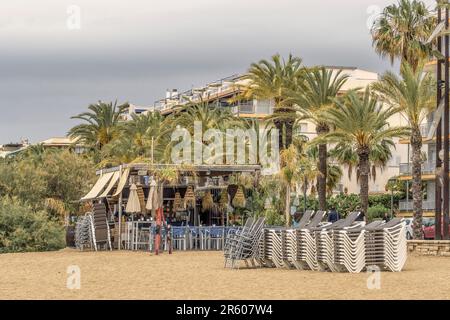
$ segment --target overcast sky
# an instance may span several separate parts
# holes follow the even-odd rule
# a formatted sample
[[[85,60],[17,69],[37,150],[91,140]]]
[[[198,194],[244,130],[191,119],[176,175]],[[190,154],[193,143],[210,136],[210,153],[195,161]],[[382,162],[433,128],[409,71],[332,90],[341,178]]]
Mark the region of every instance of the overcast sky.
[[[24,137],[36,142],[55,136],[64,136],[70,127],[77,123],[69,117],[84,111],[89,104],[100,100],[126,102],[146,106],[163,97],[167,88],[188,89],[229,75],[245,72],[250,63],[270,56],[275,53],[286,55],[290,52],[303,58],[306,65],[318,64],[352,66],[380,73],[390,68],[389,63],[380,59],[372,50],[368,25],[376,11],[396,1],[382,0],[179,0],[39,0],[0,0],[0,143],[15,142]],[[427,0],[427,5],[434,5],[434,0]]]

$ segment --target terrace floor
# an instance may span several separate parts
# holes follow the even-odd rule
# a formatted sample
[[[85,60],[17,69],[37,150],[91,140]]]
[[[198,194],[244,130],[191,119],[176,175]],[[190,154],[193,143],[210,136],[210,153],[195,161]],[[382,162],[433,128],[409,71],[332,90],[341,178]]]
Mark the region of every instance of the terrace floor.
[[[81,252],[71,249],[65,249],[57,252],[6,254],[0,255],[0,299],[450,299],[450,258],[434,257],[410,256],[403,272],[399,273],[382,272],[380,282],[381,288],[369,290],[367,286],[368,274],[341,274],[306,271],[271,269],[252,269],[230,270],[223,268],[223,259],[220,252],[176,252],[172,255],[164,254],[157,256],[148,253],[120,251],[108,252]],[[81,273],[81,289],[67,289],[67,268],[72,265],[79,266]]]

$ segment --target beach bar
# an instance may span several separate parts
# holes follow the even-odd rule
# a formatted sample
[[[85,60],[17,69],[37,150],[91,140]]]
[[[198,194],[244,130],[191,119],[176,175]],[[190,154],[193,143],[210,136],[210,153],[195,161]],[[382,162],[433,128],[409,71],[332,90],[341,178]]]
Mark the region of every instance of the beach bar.
[[[236,182],[236,177],[243,174],[252,176],[257,181],[262,168],[258,165],[180,165],[137,163],[132,163],[97,171],[98,179],[92,188],[80,201],[85,203],[89,208],[88,212],[78,219],[75,234],[76,246],[82,250],[119,249],[153,251],[157,253],[161,250],[222,250],[226,235],[233,227],[236,220],[230,221],[230,215],[234,210],[232,204],[234,197],[242,197],[245,204],[245,192]]]

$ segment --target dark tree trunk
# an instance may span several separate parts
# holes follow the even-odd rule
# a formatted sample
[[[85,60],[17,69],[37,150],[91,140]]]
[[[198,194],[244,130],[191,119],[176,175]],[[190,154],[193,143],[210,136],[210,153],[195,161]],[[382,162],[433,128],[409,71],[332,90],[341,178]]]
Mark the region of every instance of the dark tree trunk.
[[[284,150],[283,135],[283,124],[281,120],[274,120],[274,124],[276,128],[278,131],[279,136],[278,137],[279,143],[279,147],[280,151]]]
[[[361,210],[367,220],[368,203],[369,187],[370,164],[369,163],[369,148],[361,148],[358,150],[360,177],[359,175],[360,187],[360,192]]]
[[[292,120],[286,120],[285,123],[285,147],[288,148],[289,148],[293,141],[293,133],[294,121]]]
[[[317,184],[319,203],[319,210],[326,210],[326,200],[327,192],[326,188],[327,174],[327,144],[321,144],[318,146],[319,168],[320,173],[317,179]],[[330,131],[327,125],[318,125],[316,129],[318,136],[324,135]]]
[[[412,150],[412,182],[413,204],[413,234],[414,239],[423,240],[422,219],[423,214],[422,209],[422,203],[423,199],[422,190],[422,169],[421,171],[422,165],[421,151],[422,143],[422,137],[419,128],[413,128],[412,134],[410,139]]]

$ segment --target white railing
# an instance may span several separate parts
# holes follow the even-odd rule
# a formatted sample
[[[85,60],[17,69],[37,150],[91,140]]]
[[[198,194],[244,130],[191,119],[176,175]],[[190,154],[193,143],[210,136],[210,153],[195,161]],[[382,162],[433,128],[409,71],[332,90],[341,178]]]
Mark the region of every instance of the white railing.
[[[399,203],[399,207],[400,211],[409,211],[413,210],[413,200],[411,199],[408,201],[400,201]],[[435,201],[423,201],[422,204],[422,209],[425,210],[434,210],[435,208]]]
[[[422,174],[427,174],[434,173],[435,171],[436,164],[433,162],[427,162],[423,164],[422,165]],[[401,163],[399,166],[399,172],[401,175],[410,174],[412,173],[412,163]]]

